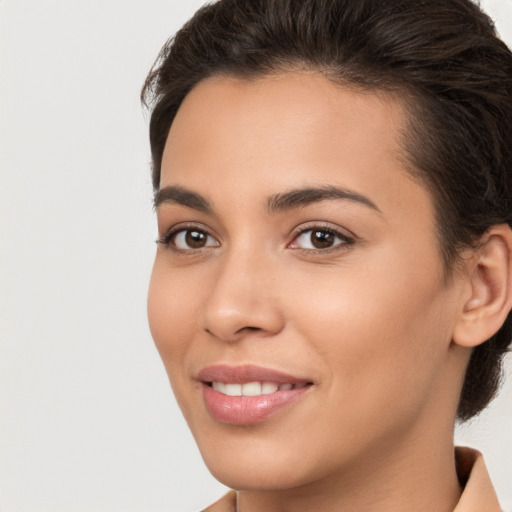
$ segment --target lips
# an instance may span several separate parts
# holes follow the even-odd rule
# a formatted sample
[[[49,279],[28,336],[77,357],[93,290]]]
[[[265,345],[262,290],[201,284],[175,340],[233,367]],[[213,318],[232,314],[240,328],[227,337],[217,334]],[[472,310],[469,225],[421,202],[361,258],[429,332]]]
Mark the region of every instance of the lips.
[[[215,419],[221,422],[236,425],[249,425],[263,421],[294,402],[306,392],[312,385],[312,381],[269,369],[250,365],[235,367],[224,365],[209,366],[200,371],[197,378],[202,384],[204,401],[209,412]]]

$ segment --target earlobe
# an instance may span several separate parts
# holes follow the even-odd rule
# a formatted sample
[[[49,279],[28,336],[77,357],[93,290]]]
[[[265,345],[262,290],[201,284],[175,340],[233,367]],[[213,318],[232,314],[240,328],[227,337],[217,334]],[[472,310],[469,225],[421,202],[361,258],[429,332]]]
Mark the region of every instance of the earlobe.
[[[468,292],[463,299],[459,317],[455,326],[453,337],[453,341],[458,345],[471,348],[481,344],[494,335],[503,324],[512,308],[512,230],[507,224],[494,226],[483,236],[468,265]]]

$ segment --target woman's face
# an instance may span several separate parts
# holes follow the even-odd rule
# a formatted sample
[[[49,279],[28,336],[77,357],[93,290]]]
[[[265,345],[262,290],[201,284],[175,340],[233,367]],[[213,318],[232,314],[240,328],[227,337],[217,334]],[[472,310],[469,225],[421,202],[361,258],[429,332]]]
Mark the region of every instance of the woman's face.
[[[350,471],[362,464],[406,452],[424,436],[435,437],[441,414],[453,421],[457,396],[451,340],[460,294],[457,280],[445,283],[430,194],[407,174],[400,142],[406,118],[400,103],[383,95],[357,92],[335,85],[316,73],[288,73],[250,82],[221,76],[203,81],[186,97],[172,125],[163,156],[161,188],[156,198],[159,240],[149,293],[148,309],[151,331],[181,408],[209,468],[218,479],[235,488],[289,489]]]

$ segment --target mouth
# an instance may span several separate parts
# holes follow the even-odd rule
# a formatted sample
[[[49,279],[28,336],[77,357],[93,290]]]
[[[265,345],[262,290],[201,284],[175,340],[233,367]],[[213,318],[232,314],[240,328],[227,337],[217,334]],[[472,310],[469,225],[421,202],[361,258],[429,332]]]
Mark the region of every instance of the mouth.
[[[312,381],[269,369],[253,366],[232,367],[223,365],[217,365],[208,367],[199,372],[198,379],[202,385],[204,403],[208,411],[213,418],[222,423],[247,426],[261,422],[283,410],[287,409],[308,391],[314,385]]]
[[[310,383],[299,383],[295,384],[291,383],[262,382],[254,381],[241,384],[239,383],[231,383],[215,381],[205,383],[216,391],[227,396],[256,396],[267,395],[281,391],[287,391],[301,389],[312,384]]]

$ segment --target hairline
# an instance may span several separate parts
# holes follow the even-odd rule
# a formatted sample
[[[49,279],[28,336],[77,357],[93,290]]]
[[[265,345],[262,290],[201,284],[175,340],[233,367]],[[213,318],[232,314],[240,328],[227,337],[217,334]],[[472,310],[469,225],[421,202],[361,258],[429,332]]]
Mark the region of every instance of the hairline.
[[[228,79],[239,82],[252,83],[286,74],[302,74],[323,76],[333,84],[359,94],[372,94],[389,99],[402,109],[404,122],[399,132],[398,145],[401,151],[395,155],[403,165],[406,176],[424,188],[429,195],[432,204],[434,216],[434,228],[439,254],[442,260],[445,284],[450,283],[462,261],[460,253],[462,248],[451,242],[443,233],[442,199],[439,192],[430,182],[428,172],[418,167],[413,161],[415,141],[412,145],[408,140],[415,127],[424,132],[422,113],[424,109],[420,100],[430,96],[426,91],[406,82],[399,84],[399,79],[390,73],[383,74],[384,78],[377,83],[358,80],[341,74],[339,69],[331,68],[326,65],[310,63],[302,59],[290,59],[286,62],[276,62],[262,69],[241,69],[233,67],[219,68],[197,80],[188,90],[176,107],[174,114],[168,126],[166,141],[175,118],[184,101],[197,86],[211,80]],[[164,149],[162,148],[159,158],[158,178],[161,179],[161,171]],[[159,187],[153,191],[158,192]]]

